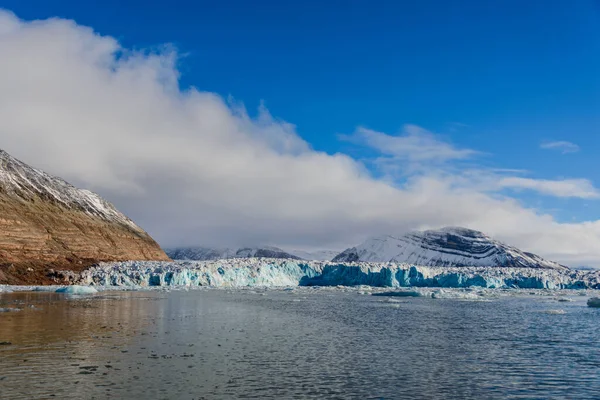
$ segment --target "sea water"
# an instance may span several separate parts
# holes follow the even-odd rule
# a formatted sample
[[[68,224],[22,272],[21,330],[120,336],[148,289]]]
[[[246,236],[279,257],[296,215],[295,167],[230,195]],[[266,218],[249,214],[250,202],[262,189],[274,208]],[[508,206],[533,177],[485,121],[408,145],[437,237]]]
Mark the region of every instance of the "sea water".
[[[0,399],[68,398],[77,399],[232,399],[236,398],[319,399],[598,399],[600,390],[600,309],[587,308],[584,293],[571,290],[558,295],[551,291],[492,291],[476,294],[450,291],[439,297],[371,296],[369,288],[290,288],[286,290],[252,289],[151,291],[104,291],[94,295],[82,296],[45,292],[17,292],[0,294],[0,368]]]

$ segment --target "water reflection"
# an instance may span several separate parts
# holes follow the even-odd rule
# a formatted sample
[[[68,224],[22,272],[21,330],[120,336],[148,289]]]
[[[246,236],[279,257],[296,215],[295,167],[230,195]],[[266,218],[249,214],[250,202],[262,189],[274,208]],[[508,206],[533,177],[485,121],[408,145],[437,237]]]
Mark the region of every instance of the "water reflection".
[[[0,307],[22,307],[21,312],[0,314],[0,340],[14,343],[0,348],[0,398],[64,397],[69,398],[400,398],[420,399],[595,398],[600,391],[600,334],[596,327],[599,313],[585,306],[584,299],[561,305],[566,314],[550,314],[543,312],[556,304],[547,299],[503,298],[488,302],[471,302],[417,298],[392,300],[337,291],[305,288],[291,292],[210,290],[194,292],[106,293],[89,298],[67,300],[61,295],[41,293],[17,293],[0,296]]]

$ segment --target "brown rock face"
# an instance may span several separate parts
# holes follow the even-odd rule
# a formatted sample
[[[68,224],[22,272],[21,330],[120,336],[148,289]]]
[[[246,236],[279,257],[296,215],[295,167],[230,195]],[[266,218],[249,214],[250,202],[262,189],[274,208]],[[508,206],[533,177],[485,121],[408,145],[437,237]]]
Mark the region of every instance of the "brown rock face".
[[[149,235],[109,203],[90,191],[78,189],[62,180],[30,167],[0,150],[0,283],[18,284],[29,283],[60,283],[49,270],[67,269],[77,271],[100,261],[149,260],[169,260],[165,253]]]

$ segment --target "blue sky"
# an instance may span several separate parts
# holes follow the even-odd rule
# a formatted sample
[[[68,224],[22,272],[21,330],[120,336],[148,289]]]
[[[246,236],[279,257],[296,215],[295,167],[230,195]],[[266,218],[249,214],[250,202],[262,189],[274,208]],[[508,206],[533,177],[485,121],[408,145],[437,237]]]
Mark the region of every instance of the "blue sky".
[[[389,133],[398,132],[405,123],[418,125],[443,136],[456,145],[490,153],[478,161],[492,167],[528,170],[536,179],[585,178],[600,183],[596,153],[600,145],[600,1],[506,1],[501,3],[474,1],[425,1],[421,2],[377,1],[280,2],[276,1],[177,1],[161,2],[129,1],[103,1],[101,8],[87,1],[1,1],[1,5],[27,20],[55,16],[74,19],[80,24],[91,26],[101,34],[114,36],[127,48],[146,48],[172,42],[184,56],[180,61],[181,87],[194,86],[243,101],[252,114],[262,99],[273,115],[296,124],[299,134],[316,149],[332,153],[340,150],[361,158],[361,150],[337,140],[337,134],[351,134],[358,125]],[[519,194],[523,200],[542,209],[553,210],[559,219],[583,219],[597,216],[600,209],[594,202]],[[542,142],[559,140],[575,142],[582,150],[566,155],[538,148]]]
[[[295,125],[295,132],[317,151],[346,154],[365,165],[375,176],[401,188],[427,167],[427,174],[461,175],[461,179],[470,179],[472,171],[494,173],[499,182],[504,177],[530,179],[526,182],[507,181],[491,190],[493,196],[510,196],[527,208],[550,214],[559,222],[594,221],[600,217],[600,202],[596,186],[600,186],[600,174],[596,154],[600,147],[600,1],[417,1],[315,1],[293,2],[269,1],[179,1],[159,2],[106,0],[99,6],[83,1],[1,0],[0,7],[14,12],[23,21],[53,17],[75,20],[78,26],[92,27],[98,34],[115,38],[124,49],[161,50],[161,44],[174,45],[178,53],[179,88],[186,90],[191,86],[243,102],[252,118],[262,101],[276,121],[283,120]],[[415,145],[406,140],[408,123],[424,128],[437,142],[469,155],[447,157],[440,161],[416,159],[403,150],[386,156],[382,148],[373,145],[374,136],[356,134],[360,127],[401,139],[392,146]],[[566,180],[577,180],[594,195],[567,196],[531,188],[540,182]]]

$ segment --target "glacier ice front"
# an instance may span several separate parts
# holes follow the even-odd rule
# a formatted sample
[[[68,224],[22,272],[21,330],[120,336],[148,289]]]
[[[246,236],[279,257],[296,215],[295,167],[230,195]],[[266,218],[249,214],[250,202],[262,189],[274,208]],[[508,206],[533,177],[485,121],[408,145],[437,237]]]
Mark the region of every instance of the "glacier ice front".
[[[270,287],[303,286],[351,286],[364,285],[382,287],[446,287],[451,288],[474,287],[498,288],[565,289],[600,289],[600,271],[578,271],[535,268],[443,267],[418,266],[396,263],[369,263],[365,262],[345,263],[255,258],[210,261],[142,262],[132,262],[104,263],[81,272],[78,283],[86,285],[125,286],[194,286],[227,287],[264,286]]]

